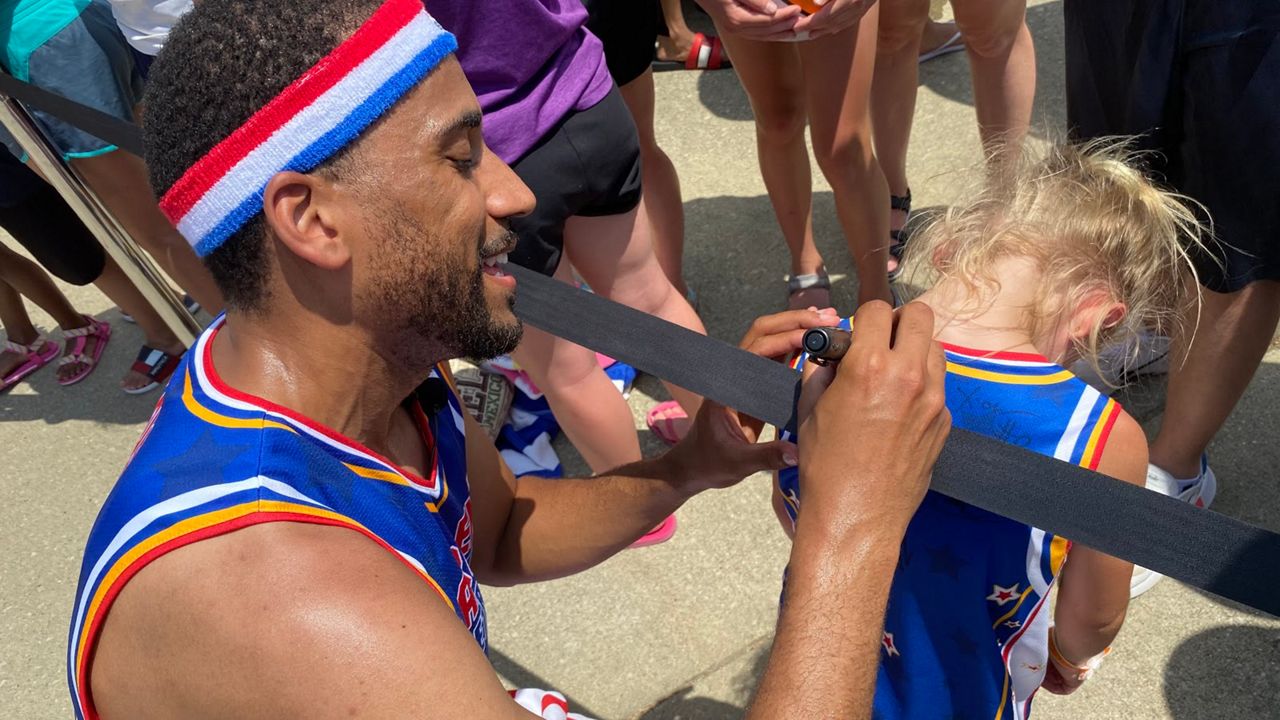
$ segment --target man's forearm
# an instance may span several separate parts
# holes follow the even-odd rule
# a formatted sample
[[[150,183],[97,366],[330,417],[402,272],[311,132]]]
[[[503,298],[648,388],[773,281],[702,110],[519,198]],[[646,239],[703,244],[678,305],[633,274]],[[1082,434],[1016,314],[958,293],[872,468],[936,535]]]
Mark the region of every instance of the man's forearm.
[[[493,565],[482,581],[491,584],[513,584],[546,580],[573,574],[594,566],[622,550],[674,512],[692,494],[683,466],[668,454],[661,457],[641,461],[593,478],[548,479],[531,476],[518,478],[511,511],[495,555]]]
[[[848,533],[850,540],[835,540],[806,532],[803,527],[798,530],[790,564],[784,604],[769,662],[748,716],[752,720],[801,717],[853,719],[869,717],[882,644],[884,612],[903,534],[880,528]]]

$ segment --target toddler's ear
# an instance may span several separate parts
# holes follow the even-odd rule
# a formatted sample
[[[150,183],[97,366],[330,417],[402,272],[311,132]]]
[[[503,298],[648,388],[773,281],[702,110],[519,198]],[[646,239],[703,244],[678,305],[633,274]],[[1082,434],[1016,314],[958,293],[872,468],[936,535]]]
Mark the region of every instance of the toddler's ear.
[[[1102,328],[1109,329],[1118,326],[1124,319],[1127,315],[1127,307],[1122,303],[1117,303],[1112,304],[1102,321]]]
[[[1080,301],[1070,319],[1069,330],[1073,338],[1087,338],[1097,326],[1103,329],[1111,329],[1120,324],[1127,315],[1127,306],[1112,299],[1109,293],[1101,289],[1096,289],[1087,293]]]

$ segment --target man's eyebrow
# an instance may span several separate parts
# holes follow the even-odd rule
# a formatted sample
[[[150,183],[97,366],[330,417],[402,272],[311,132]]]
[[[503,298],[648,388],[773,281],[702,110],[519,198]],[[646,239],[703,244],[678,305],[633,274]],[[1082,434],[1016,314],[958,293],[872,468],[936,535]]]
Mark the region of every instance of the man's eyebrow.
[[[480,112],[476,110],[472,110],[459,115],[439,129],[438,135],[445,136],[453,134],[459,131],[463,131],[482,127],[482,116]]]

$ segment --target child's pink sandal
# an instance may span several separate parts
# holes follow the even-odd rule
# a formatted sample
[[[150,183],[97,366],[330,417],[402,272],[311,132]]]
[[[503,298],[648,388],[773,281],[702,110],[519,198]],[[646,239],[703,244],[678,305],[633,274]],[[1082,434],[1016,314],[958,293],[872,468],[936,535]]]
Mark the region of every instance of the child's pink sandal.
[[[59,385],[68,386],[78,383],[90,375],[97,366],[111,335],[111,327],[108,323],[86,316],[88,323],[85,327],[63,331],[63,335],[67,342],[72,343],[71,347],[59,362],[59,367],[74,364],[84,364],[83,368],[73,375],[58,380]],[[90,338],[96,339],[91,355],[84,353]]]
[[[681,436],[680,425],[686,424],[689,419],[687,414],[677,401],[666,401],[656,405],[647,413],[646,424],[652,432],[667,444],[673,446],[679,442]]]
[[[30,346],[7,341],[0,346],[3,350],[19,356],[23,358],[23,362],[0,380],[0,392],[7,391],[38,370],[53,360],[58,355],[58,345],[41,335]]]

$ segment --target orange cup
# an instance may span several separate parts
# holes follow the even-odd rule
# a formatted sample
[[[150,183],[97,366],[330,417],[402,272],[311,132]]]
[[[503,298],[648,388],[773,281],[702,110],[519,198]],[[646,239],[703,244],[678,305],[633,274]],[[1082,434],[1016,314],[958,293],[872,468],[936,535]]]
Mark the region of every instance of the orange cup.
[[[791,4],[799,6],[805,14],[815,14],[823,7],[819,5],[813,0],[787,0]]]

